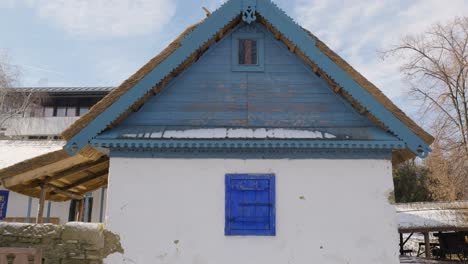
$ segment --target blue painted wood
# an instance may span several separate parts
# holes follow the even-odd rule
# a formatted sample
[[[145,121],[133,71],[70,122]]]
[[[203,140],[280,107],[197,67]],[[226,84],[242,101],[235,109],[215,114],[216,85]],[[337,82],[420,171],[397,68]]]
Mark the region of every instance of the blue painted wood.
[[[207,41],[239,15],[242,8],[242,1],[234,0],[225,3],[208,17],[196,28],[181,41],[181,47],[177,50],[141,80],[134,85],[129,91],[122,95],[119,99],[103,112],[71,139],[67,143],[64,147],[69,154],[73,155],[87,145],[92,138],[102,131],[112,122],[116,119],[133,104],[151,90],[154,85],[160,82],[163,78],[169,74],[179,65],[184,62],[187,58]]]
[[[234,235],[274,236],[276,234],[275,215],[275,176],[272,174],[225,174],[226,193],[225,198],[225,235],[229,236]]]
[[[312,139],[310,140],[302,139],[211,139],[157,139],[95,139],[91,141],[91,146],[98,148],[135,149],[227,149],[231,150],[238,149],[279,149],[283,148],[288,149],[389,149],[393,150],[406,148],[406,144],[398,140],[390,140],[386,141],[382,140],[319,140]]]
[[[289,17],[269,0],[257,0],[256,9],[260,14],[298,47],[313,61],[330,76],[362,105],[380,121],[384,124],[396,135],[407,143],[410,150],[421,157],[425,157],[431,151],[428,145],[374,98],[368,93],[315,46],[315,41]],[[124,95],[110,107],[101,114],[79,133],[66,143],[65,148],[69,154],[75,154],[123,112],[127,110],[133,103],[149,91],[153,85],[161,80],[211,37],[243,10],[243,1],[235,0],[230,0],[217,10],[189,35],[183,39],[181,47]],[[286,64],[275,66],[271,62],[266,65],[266,70],[294,74],[296,70],[295,65]],[[211,73],[222,73],[227,67],[220,63],[219,56],[211,66]],[[241,85],[233,87],[241,88],[245,86]],[[207,69],[201,69],[203,73]],[[251,77],[245,74],[246,78]]]
[[[6,217],[8,204],[9,192],[8,190],[0,190],[0,220],[2,220]]]
[[[421,157],[426,157],[431,150],[429,146],[406,126],[362,87],[348,75],[316,47],[315,42],[308,34],[279,8],[269,0],[257,0],[257,11],[268,21],[299,48],[305,55],[315,63],[326,73],[334,79],[339,85],[362,105],[380,121],[388,127],[396,135],[407,142],[409,149],[414,153]]]
[[[111,148],[110,153],[111,157],[140,158],[156,158],[169,159],[173,158],[184,159],[208,159],[212,158],[217,159],[261,159],[351,159],[356,160],[361,159],[384,160],[392,160],[392,149],[225,149],[183,149],[179,148],[169,149],[123,149]]]
[[[201,59],[182,74],[168,87],[160,94],[148,100],[142,108],[128,117],[118,127],[150,126],[251,127],[349,127],[353,126],[374,127],[365,117],[360,115],[343,99],[332,92],[324,80],[317,76],[298,58],[289,52],[285,46],[277,40],[260,24],[241,26],[212,48]],[[233,72],[231,66],[238,53],[234,47],[239,37],[264,37],[265,53],[265,68],[263,72]]]

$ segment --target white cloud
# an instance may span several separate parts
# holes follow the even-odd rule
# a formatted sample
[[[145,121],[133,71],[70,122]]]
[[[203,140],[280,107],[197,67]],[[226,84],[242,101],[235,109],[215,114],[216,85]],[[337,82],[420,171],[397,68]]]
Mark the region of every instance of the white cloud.
[[[53,22],[65,30],[73,35],[98,37],[101,36],[109,36],[124,37],[132,35],[138,35],[161,30],[169,21],[175,13],[176,7],[175,1],[171,0],[64,0],[22,0],[23,3],[35,9],[40,17]]]
[[[296,0],[292,16],[296,18],[299,23],[310,30],[345,59],[359,71],[378,86],[392,99],[402,99],[405,94],[405,84],[401,81],[399,69],[399,62],[395,60],[388,60],[382,61],[379,57],[378,51],[388,49],[397,44],[401,37],[407,34],[416,34],[424,32],[428,27],[437,22],[444,22],[458,16],[468,15],[468,5],[466,0],[458,0],[444,1],[436,0],[398,1],[394,0],[378,1],[372,0],[354,1],[332,0]]]

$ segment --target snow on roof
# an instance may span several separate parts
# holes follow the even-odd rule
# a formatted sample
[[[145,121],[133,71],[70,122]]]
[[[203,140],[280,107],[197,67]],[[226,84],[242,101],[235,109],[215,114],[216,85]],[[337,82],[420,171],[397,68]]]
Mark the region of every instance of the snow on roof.
[[[64,141],[42,140],[44,141],[22,140],[0,140],[0,169],[4,168],[25,160],[44,154],[61,149],[65,143]]]
[[[127,133],[122,135],[123,138],[170,138],[174,139],[193,138],[199,139],[212,138],[220,139],[229,138],[267,138],[292,139],[296,138],[307,139],[321,139],[325,137],[328,138],[335,138],[337,137],[329,133],[322,134],[322,132],[314,130],[309,130],[274,128],[258,128],[254,129],[246,128],[213,128],[209,129],[190,129],[168,130],[145,133]]]
[[[399,204],[395,205],[399,226],[399,230],[405,232],[439,231],[453,231],[468,230],[468,201],[460,201],[456,202],[426,203],[421,203]]]

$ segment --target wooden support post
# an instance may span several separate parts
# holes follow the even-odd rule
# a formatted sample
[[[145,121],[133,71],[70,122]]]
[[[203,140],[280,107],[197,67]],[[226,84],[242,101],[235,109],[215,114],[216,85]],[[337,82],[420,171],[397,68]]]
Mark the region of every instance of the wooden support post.
[[[84,200],[82,199],[77,201],[76,210],[75,221],[81,222],[83,221],[84,213]]]
[[[42,185],[40,192],[39,202],[37,215],[36,218],[36,224],[43,223],[43,216],[44,206],[46,194],[47,189],[43,186]]]
[[[28,199],[28,203],[27,212],[26,221],[27,223],[31,223],[31,215],[32,201],[32,197],[29,197]]]
[[[403,237],[403,233],[399,233],[400,239],[400,244],[399,242],[400,250],[400,256],[403,256],[404,254],[403,249],[404,251]]]
[[[81,200],[77,200],[75,206],[75,216],[73,220],[74,221],[79,221],[80,215],[80,206]]]
[[[100,205],[100,209],[99,220],[102,224],[103,222],[104,206],[104,202],[105,188],[107,187],[102,187],[101,190]]]
[[[429,234],[430,233],[427,232],[423,233],[424,237],[425,249],[425,256],[426,258],[430,258],[431,256],[430,242],[429,238]]]
[[[50,223],[51,208],[51,204],[52,205],[50,200],[48,201],[47,210],[46,219],[46,223]]]

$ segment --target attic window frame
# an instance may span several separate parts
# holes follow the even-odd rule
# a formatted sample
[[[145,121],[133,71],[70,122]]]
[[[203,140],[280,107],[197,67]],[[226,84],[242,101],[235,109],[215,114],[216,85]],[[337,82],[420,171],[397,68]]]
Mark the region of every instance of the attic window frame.
[[[236,33],[232,35],[232,71],[243,71],[260,72],[264,72],[264,59],[265,55],[264,46],[264,33]],[[257,52],[257,64],[239,64],[239,52],[240,51],[239,46],[241,40],[248,40],[256,40]]]

